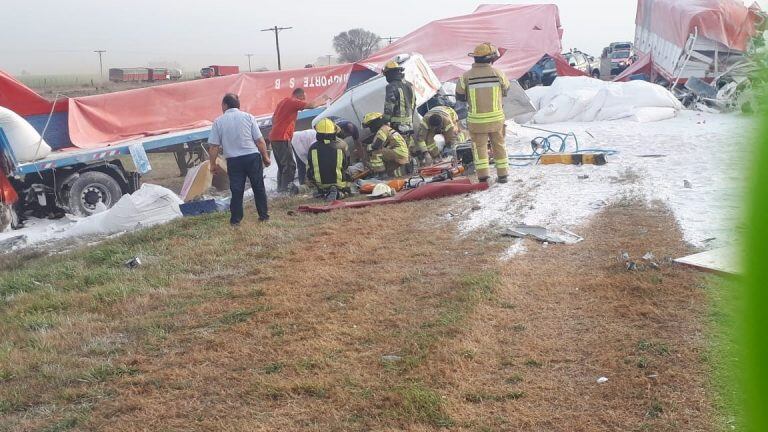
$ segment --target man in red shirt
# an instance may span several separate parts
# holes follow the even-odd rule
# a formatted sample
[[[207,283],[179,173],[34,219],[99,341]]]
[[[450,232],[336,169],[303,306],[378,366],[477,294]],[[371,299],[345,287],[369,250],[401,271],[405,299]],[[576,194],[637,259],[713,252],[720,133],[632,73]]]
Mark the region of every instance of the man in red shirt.
[[[275,160],[278,168],[277,179],[277,192],[287,192],[292,184],[296,173],[296,165],[291,141],[295,128],[298,112],[304,109],[312,109],[319,105],[318,101],[306,102],[305,92],[302,88],[298,88],[293,91],[292,96],[286,98],[279,102],[275,109],[272,120],[272,128],[269,136]]]

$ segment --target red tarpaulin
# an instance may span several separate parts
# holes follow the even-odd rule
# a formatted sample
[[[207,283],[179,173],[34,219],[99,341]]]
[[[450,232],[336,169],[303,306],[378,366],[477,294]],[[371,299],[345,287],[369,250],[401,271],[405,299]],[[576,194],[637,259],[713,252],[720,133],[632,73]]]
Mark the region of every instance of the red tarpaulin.
[[[447,81],[458,77],[471,67],[473,59],[467,55],[481,42],[490,42],[507,51],[494,65],[506,73],[509,78],[518,78],[527,72],[546,54],[555,57],[561,55],[561,30],[557,5],[547,5],[482,5],[472,14],[434,21],[401,38],[362,62],[365,66],[378,70],[389,60],[397,54],[416,52],[424,56],[440,80]]]
[[[652,71],[653,73],[652,57],[650,53],[642,56],[612,80],[617,82],[622,81],[629,81],[629,76],[637,74],[646,74],[651,82],[653,82]]]
[[[70,139],[79,148],[94,148],[134,138],[204,126],[221,114],[219,101],[227,91],[240,94],[243,109],[257,116],[270,115],[276,104],[296,87],[306,88],[308,100],[323,94],[333,98],[344,92],[351,70],[362,66],[376,69],[399,53],[421,53],[442,81],[455,79],[470,67],[473,59],[467,55],[479,42],[492,42],[506,53],[494,64],[512,78],[519,78],[546,54],[556,59],[559,74],[564,76],[581,75],[566,63],[560,54],[562,33],[557,5],[482,5],[475,13],[433,22],[409,34],[358,65],[351,64],[276,72],[249,73],[70,99],[57,104],[57,111],[69,111],[68,118]],[[0,103],[22,115],[44,114],[50,110],[50,103],[7,75],[0,73]]]
[[[698,29],[699,36],[719,42],[733,50],[743,51],[747,49],[749,40],[757,34],[756,23],[761,22],[754,10],[746,7],[740,0],[639,0],[637,10],[636,25],[680,47],[684,46],[690,34],[694,33],[694,29]]]
[[[221,100],[225,93],[230,92],[238,94],[241,100],[241,109],[257,116],[269,115],[280,100],[290,95],[294,88],[300,87],[305,89],[309,101],[323,94],[333,98],[344,92],[353,64],[272,72],[247,73],[138,89],[93,96],[69,99],[69,131],[72,142],[80,148],[93,148],[128,139],[205,126],[221,114]]]
[[[7,108],[22,116],[45,114],[50,114],[52,103],[4,72],[0,70],[0,106]],[[61,99],[56,105],[55,112],[62,112],[67,110],[67,104],[65,99]]]
[[[430,199],[434,199],[489,189],[487,183],[472,183],[467,177],[455,180],[426,184],[417,188],[398,193],[393,197],[374,200],[362,201],[333,201],[331,204],[323,206],[300,206],[297,211],[312,213],[324,213],[345,208],[360,208],[378,205],[393,204]]]

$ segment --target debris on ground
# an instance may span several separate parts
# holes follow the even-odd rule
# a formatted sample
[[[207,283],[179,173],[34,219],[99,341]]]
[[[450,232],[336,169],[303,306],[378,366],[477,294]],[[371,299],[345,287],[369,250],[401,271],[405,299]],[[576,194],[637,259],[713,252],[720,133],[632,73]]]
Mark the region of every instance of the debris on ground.
[[[28,240],[26,235],[18,235],[0,241],[0,252],[10,251],[23,246],[27,244]]]
[[[124,266],[130,269],[133,269],[138,267],[142,265],[142,263],[141,259],[137,256],[129,260],[124,263]]]
[[[603,384],[609,381],[607,377],[601,377],[597,379],[597,383],[599,384]]]
[[[542,242],[546,244],[550,243],[557,244],[574,244],[583,241],[583,238],[565,229],[560,229],[561,233],[555,233],[548,229],[541,226],[518,225],[512,228],[509,228],[502,233],[502,237],[525,238],[530,238]]]
[[[124,195],[111,209],[90,216],[80,220],[68,231],[68,236],[109,235],[164,223],[183,216],[179,207],[183,202],[177,195],[168,189],[157,185],[144,184],[139,190],[129,195]]]
[[[732,247],[724,247],[675,259],[672,261],[675,263],[695,268],[704,271],[724,274],[737,275],[741,274],[741,267],[738,261],[738,252],[736,248]]]

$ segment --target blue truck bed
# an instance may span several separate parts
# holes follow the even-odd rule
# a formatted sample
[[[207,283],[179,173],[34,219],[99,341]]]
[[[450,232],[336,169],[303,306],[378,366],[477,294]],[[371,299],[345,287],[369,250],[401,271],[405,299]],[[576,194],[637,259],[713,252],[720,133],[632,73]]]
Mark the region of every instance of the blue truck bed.
[[[67,148],[53,151],[50,155],[43,159],[32,162],[19,163],[14,154],[2,129],[0,129],[0,150],[10,157],[15,170],[10,174],[22,175],[84,163],[91,163],[130,154],[130,147],[137,143],[141,143],[147,152],[186,143],[207,139],[210,131],[210,126],[152,136],[149,136],[92,149]],[[304,120],[314,118],[324,109],[305,110],[299,113],[298,120]],[[258,118],[259,127],[263,130],[271,128],[271,116]]]

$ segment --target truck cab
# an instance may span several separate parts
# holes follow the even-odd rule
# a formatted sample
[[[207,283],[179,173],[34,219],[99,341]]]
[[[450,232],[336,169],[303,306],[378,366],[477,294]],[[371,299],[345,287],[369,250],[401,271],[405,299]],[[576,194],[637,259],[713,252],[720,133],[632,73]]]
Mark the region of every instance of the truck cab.
[[[210,78],[214,76],[214,69],[211,67],[205,67],[201,69],[200,73],[202,78]]]

